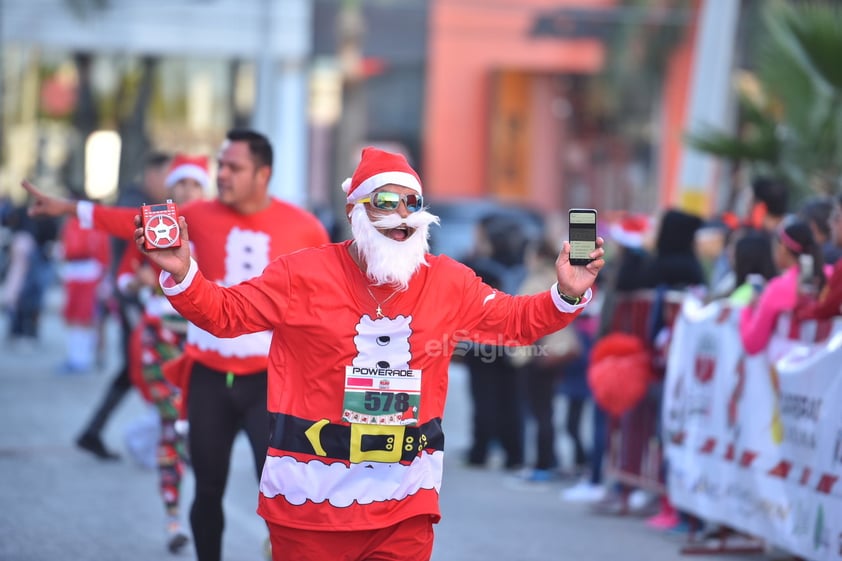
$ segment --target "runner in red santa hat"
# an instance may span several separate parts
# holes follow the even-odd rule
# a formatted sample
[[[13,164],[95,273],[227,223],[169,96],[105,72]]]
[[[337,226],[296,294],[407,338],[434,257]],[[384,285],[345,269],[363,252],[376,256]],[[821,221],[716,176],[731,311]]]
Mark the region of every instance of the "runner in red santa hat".
[[[556,262],[557,282],[541,294],[513,297],[490,288],[466,267],[447,257],[428,254],[428,227],[439,220],[425,209],[420,178],[403,156],[367,147],[353,176],[343,185],[354,240],[299,251],[276,259],[257,277],[226,289],[206,279],[190,256],[190,244],[149,253],[162,269],[161,284],[174,307],[187,319],[218,337],[234,337],[257,331],[274,331],[269,353],[268,406],[272,419],[270,443],[260,485],[258,512],[269,525],[274,561],[391,558],[415,561],[431,559],[434,523],[438,522],[444,448],[441,422],[445,404],[448,367],[456,342],[463,339],[493,343],[503,339],[522,346],[568,325],[591,299],[591,287],[604,263],[601,237],[587,267],[569,264],[569,244],[565,242]],[[189,241],[187,220],[181,219],[182,242]],[[142,246],[142,229],[137,229],[136,240]]]
[[[164,363],[182,356],[187,332],[187,322],[177,314],[161,291],[157,280],[160,269],[146,258],[135,245],[128,245],[117,270],[117,285],[122,294],[139,299],[143,305],[143,314],[131,337],[129,358],[131,379],[145,400],[154,406],[160,421],[155,427],[157,435],[154,457],[159,476],[158,489],[164,504],[166,541],[168,550],[176,554],[188,544],[188,535],[182,524],[180,504],[181,485],[187,457],[185,432],[179,429],[178,420],[183,416],[184,394],[164,377]],[[165,178],[165,184],[173,201],[181,208],[191,203],[205,198],[210,182],[208,157],[199,155],[195,156],[179,153],[174,156]],[[137,456],[142,456],[145,450],[135,450],[137,445],[132,446],[133,440],[127,437],[126,446]]]

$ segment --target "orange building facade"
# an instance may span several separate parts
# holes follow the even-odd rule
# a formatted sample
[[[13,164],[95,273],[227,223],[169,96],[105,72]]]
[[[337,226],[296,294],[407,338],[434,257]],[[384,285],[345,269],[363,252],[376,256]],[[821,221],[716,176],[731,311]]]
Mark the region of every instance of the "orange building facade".
[[[692,24],[672,56],[664,83],[657,136],[667,145],[655,147],[647,195],[642,197],[634,183],[633,157],[622,144],[601,144],[599,149],[612,165],[595,165],[594,146],[588,142],[589,131],[575,127],[576,116],[586,110],[589,93],[576,85],[602,71],[608,53],[600,37],[571,20],[571,32],[552,37],[534,31],[541,14],[571,14],[617,8],[617,0],[533,0],[505,1],[433,0],[430,10],[428,70],[423,142],[425,189],[433,198],[492,197],[529,206],[550,214],[575,206],[592,206],[609,210],[628,208],[649,211],[669,201],[679,166],[681,134],[688,91],[689,66],[692,61]]]

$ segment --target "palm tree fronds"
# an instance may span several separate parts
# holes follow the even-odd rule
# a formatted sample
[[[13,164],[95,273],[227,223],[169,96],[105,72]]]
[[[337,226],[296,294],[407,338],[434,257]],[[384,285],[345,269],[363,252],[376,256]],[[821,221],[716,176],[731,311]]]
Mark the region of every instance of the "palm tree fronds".
[[[749,134],[746,139],[712,128],[704,128],[699,131],[687,134],[685,138],[689,145],[702,152],[725,159],[733,161],[746,160],[752,162],[765,162],[774,163],[777,159],[779,147],[776,139],[765,134],[756,134],[760,132],[756,130],[754,135]]]
[[[839,59],[842,49],[842,11],[838,4],[806,3],[797,10],[791,8],[781,11],[780,23],[795,41],[802,54],[819,77],[831,88],[842,89],[842,64]]]

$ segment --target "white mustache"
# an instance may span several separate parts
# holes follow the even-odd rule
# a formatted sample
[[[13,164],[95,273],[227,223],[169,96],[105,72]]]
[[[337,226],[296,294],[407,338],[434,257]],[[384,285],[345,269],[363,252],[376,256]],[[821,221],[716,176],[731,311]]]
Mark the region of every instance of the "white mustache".
[[[405,219],[397,213],[391,213],[370,222],[378,229],[391,229],[403,226],[415,229],[435,223],[439,225],[439,218],[425,210],[410,213]]]

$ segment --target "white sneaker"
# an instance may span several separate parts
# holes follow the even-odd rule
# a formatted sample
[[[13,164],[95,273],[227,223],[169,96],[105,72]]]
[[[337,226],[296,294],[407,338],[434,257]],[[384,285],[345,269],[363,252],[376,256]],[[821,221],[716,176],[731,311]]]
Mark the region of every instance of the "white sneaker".
[[[645,508],[654,503],[657,498],[656,494],[640,489],[636,489],[630,493],[628,500],[628,504],[631,511],[636,512],[644,510]]]
[[[177,517],[169,517],[168,521],[166,525],[167,541],[167,547],[170,552],[174,554],[178,553],[190,542],[186,532],[182,527]]]
[[[587,481],[581,481],[574,486],[563,490],[560,495],[561,500],[566,502],[583,503],[594,503],[603,499],[606,491],[604,486],[593,484]]]

